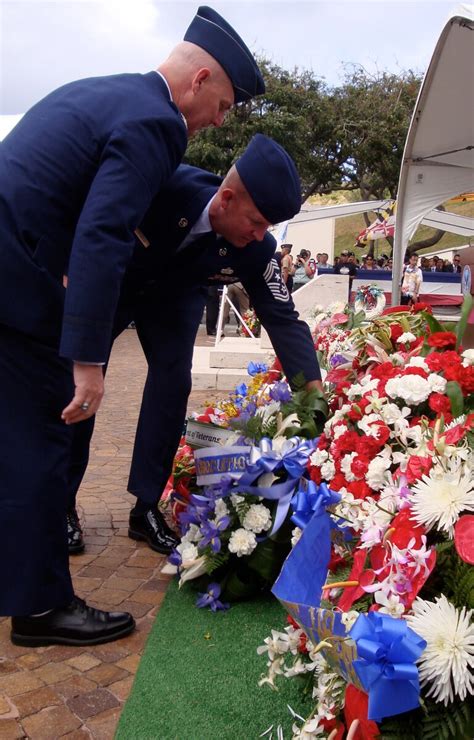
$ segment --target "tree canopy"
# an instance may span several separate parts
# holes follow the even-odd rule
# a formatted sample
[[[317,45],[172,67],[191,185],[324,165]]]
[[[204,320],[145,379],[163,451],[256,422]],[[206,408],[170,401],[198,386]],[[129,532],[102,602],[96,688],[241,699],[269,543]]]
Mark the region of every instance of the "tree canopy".
[[[223,175],[242,152],[253,135],[260,132],[272,137],[284,146],[296,162],[302,183],[302,201],[313,194],[324,194],[340,190],[360,190],[363,199],[395,197],[405,140],[421,79],[412,71],[402,71],[397,74],[385,72],[369,75],[361,66],[348,67],[342,84],[332,88],[310,71],[287,71],[266,60],[259,60],[267,88],[264,95],[234,108],[221,128],[205,130],[190,141],[186,158],[187,162]]]

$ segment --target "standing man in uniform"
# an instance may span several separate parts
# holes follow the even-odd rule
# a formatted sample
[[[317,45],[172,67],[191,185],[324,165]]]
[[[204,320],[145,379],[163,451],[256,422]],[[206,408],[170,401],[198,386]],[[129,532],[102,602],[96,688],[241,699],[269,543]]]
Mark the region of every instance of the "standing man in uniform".
[[[274,257],[276,241],[267,231],[268,225],[290,219],[300,210],[301,200],[300,184],[294,163],[283,148],[267,137],[257,133],[224,180],[204,170],[182,165],[153,202],[141,226],[148,248],[138,244],[124,284],[114,331],[116,337],[133,319],[148,362],[148,371],[137,429],[128,489],[138,500],[130,515],[129,536],[147,542],[154,551],[169,553],[177,540],[156,508],[169,476],[182,431],[191,384],[191,367],[194,343],[207,294],[206,286],[241,281],[262,323],[268,332],[289,382],[302,372],[309,387],[321,387],[321,376],[309,327],[299,319]],[[69,518],[72,525],[76,494],[86,468],[93,420],[77,426],[70,476],[71,508]],[[69,531],[71,552],[83,549],[82,534],[78,524]],[[180,283],[166,277],[180,274]]]
[[[125,613],[110,613],[92,609],[74,595],[69,571],[66,525],[68,471],[73,425],[97,412],[103,393],[103,368],[109,352],[112,328],[123,277],[134,250],[135,233],[150,203],[176,169],[186,149],[188,135],[210,125],[220,126],[229,107],[264,91],[263,79],[248,48],[228,23],[210,8],[200,7],[181,42],[155,72],[88,79],[65,85],[36,104],[3,142],[0,152],[0,588],[0,615],[12,615],[12,639],[16,644],[33,645],[60,643],[82,645],[104,642],[128,634],[134,627],[133,617]],[[63,274],[68,274],[67,293],[63,286]]]

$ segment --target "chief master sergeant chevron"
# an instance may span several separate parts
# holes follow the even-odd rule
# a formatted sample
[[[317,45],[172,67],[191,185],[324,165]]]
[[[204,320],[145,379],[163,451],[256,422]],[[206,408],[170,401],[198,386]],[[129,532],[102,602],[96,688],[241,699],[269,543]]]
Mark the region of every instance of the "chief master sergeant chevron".
[[[122,280],[133,250],[135,233],[150,203],[179,164],[186,147],[188,134],[210,125],[221,125],[228,107],[264,91],[263,79],[250,52],[231,26],[212,9],[201,6],[181,42],[155,72],[86,79],[63,86],[36,104],[2,143],[0,155],[0,615],[12,615],[12,641],[25,645],[60,643],[83,645],[107,641],[127,634],[135,627],[131,615],[102,612],[90,608],[74,596],[69,570],[66,527],[66,478],[73,424],[95,413],[103,395],[102,367],[109,350],[113,320]],[[62,282],[65,272],[70,277],[66,296]]]

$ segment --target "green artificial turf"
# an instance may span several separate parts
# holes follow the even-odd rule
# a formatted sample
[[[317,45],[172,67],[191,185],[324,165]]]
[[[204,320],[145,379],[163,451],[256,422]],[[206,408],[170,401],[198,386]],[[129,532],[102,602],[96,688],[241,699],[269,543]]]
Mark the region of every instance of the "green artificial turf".
[[[256,655],[256,649],[270,633],[272,628],[282,630],[286,624],[286,616],[278,602],[271,597],[233,605],[229,611],[214,614],[208,609],[195,609],[196,593],[187,586],[180,592],[174,582],[169,589],[149,637],[130,697],[125,706],[117,731],[116,740],[250,740],[256,738],[272,724],[283,726],[285,738],[290,737],[292,720],[286,704],[305,717],[311,711],[311,702],[303,698],[300,679],[279,679],[280,691],[273,691],[268,686],[258,687],[258,680],[265,669],[265,656]]]

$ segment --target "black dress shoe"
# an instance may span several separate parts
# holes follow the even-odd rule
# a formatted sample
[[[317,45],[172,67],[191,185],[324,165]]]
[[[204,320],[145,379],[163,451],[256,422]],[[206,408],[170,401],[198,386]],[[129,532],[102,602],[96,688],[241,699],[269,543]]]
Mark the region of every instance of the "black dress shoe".
[[[179,540],[168,526],[160,512],[151,509],[144,514],[138,515],[131,512],[129,520],[129,527],[128,534],[131,539],[145,541],[147,542],[151,549],[162,554],[168,554],[179,544]]]
[[[78,554],[84,551],[85,547],[82,530],[77,512],[75,508],[68,510],[67,517],[68,543],[68,548],[69,554]]]
[[[121,638],[132,632],[135,627],[135,622],[131,614],[124,612],[108,612],[89,607],[81,598],[75,597],[68,607],[55,609],[41,616],[12,617],[11,639],[14,644],[29,647],[35,647],[56,644],[73,645],[82,646],[100,644]]]

